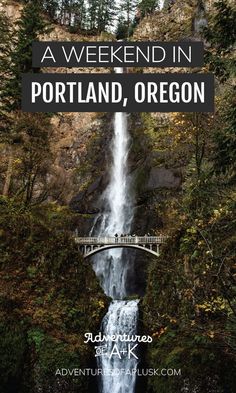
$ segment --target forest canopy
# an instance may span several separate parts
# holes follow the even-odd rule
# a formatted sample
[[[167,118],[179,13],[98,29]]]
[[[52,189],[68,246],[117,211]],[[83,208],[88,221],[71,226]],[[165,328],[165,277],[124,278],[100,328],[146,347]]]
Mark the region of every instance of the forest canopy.
[[[105,31],[116,32],[124,36],[130,35],[133,26],[137,23],[140,18],[153,12],[159,7],[159,0],[144,0],[140,1],[136,0],[121,0],[117,1],[109,0],[37,0],[36,2],[40,5],[42,9],[48,16],[51,20],[65,26],[69,27],[71,32],[86,31],[91,34],[96,34]],[[24,0],[20,2],[26,3],[30,1]]]

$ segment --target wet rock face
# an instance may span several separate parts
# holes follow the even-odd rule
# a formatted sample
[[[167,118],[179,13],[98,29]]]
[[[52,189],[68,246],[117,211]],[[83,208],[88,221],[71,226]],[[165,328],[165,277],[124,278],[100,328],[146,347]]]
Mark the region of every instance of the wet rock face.
[[[91,215],[98,214],[99,212],[99,195],[102,193],[104,185],[103,182],[103,178],[100,176],[85,190],[79,192],[74,196],[73,197],[68,205],[72,208],[71,209],[78,213]]]
[[[163,168],[157,167],[153,167],[155,168],[151,168],[150,172],[149,177],[145,186],[146,191],[147,190],[154,190],[158,188],[169,188],[167,189],[175,188],[179,188],[181,184],[181,178],[179,174],[177,172],[170,169]]]
[[[51,147],[54,157],[53,167],[56,174],[54,182],[54,189],[61,188],[61,182],[63,178],[64,187],[60,194],[60,202],[64,204],[69,202],[74,196],[93,181],[94,173],[95,169],[89,167],[91,162],[91,149],[98,149],[101,136],[103,129],[103,119],[92,113],[70,113],[52,117],[53,134],[51,141]],[[100,160],[100,155],[97,154],[98,160]],[[101,168],[103,164],[100,162]],[[98,173],[98,167],[96,167],[97,171]]]

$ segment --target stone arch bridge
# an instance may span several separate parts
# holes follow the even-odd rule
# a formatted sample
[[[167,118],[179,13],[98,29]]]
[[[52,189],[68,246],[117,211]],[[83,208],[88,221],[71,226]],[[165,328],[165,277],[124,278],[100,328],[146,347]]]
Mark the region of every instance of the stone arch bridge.
[[[103,237],[75,237],[75,242],[78,244],[80,252],[83,254],[84,258],[91,256],[103,251],[116,248],[131,248],[145,251],[157,257],[160,255],[160,245],[166,241],[167,237],[162,235],[156,236],[138,236],[131,235],[127,236],[117,236],[111,237],[107,236]]]

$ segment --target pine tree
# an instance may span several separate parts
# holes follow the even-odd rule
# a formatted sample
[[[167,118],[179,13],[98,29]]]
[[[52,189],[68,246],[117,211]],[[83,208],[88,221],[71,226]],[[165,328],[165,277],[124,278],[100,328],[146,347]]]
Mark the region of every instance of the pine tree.
[[[215,139],[216,146],[214,160],[214,169],[217,174],[221,173],[231,175],[231,183],[236,182],[236,171],[235,167],[236,157],[236,96],[236,90],[234,86],[227,92],[224,98],[223,111],[220,115],[219,126],[214,135]]]
[[[13,132],[19,136],[21,141],[17,156],[18,156],[20,163],[17,169],[18,179],[16,192],[18,197],[27,205],[31,203],[32,200],[40,202],[47,197],[47,191],[44,187],[46,186],[51,156],[49,140],[51,131],[50,119],[42,113],[25,113],[19,112],[15,123],[13,127]],[[39,183],[44,186],[40,193],[39,188],[35,194],[35,190]]]
[[[150,14],[156,10],[159,5],[159,0],[143,0],[138,4],[138,8],[140,12],[142,17],[143,17]]]
[[[99,0],[88,0],[88,11],[89,29],[91,30],[95,30],[97,26],[97,21],[99,6]]]
[[[125,39],[127,37],[128,33],[127,28],[127,24],[125,20],[124,16],[120,15],[118,19],[117,29],[116,30],[116,36],[118,40],[121,39]]]
[[[21,73],[26,72],[35,72],[40,71],[32,68],[32,42],[38,39],[38,35],[45,32],[46,25],[41,16],[41,7],[38,2],[34,2],[30,1],[24,6],[21,17],[17,24],[18,30],[14,30],[8,23],[7,19],[4,14],[0,18],[1,59],[0,74],[1,114],[0,123],[1,141],[6,144],[8,156],[8,164],[6,170],[5,180],[3,190],[3,195],[8,195],[10,188],[13,169],[13,160],[16,148],[20,144],[20,140],[13,127],[17,122],[17,113],[12,110],[20,110],[21,94]]]
[[[14,39],[13,26],[11,26],[10,21],[7,17],[4,12],[0,12],[0,51],[1,55],[0,68],[0,93],[1,97],[0,112],[0,143],[6,146],[6,150],[8,157],[8,163],[6,169],[3,187],[2,191],[3,195],[7,195],[9,190],[11,179],[12,172],[13,168],[12,143],[11,133],[12,119],[8,119],[7,113],[5,113],[4,103],[2,101],[2,96],[6,81],[9,77],[10,64],[11,64],[10,58],[12,46],[14,46]]]
[[[70,25],[70,19],[69,15],[70,9],[70,0],[62,0],[60,4],[60,23],[63,25]]]
[[[216,10],[216,14],[212,16],[210,22],[210,26],[205,29],[205,38],[220,51],[225,51],[235,43],[236,39],[236,22],[235,24],[236,16],[236,11],[235,7],[230,6],[226,0],[220,0],[215,3],[214,6]]]
[[[108,28],[112,23],[114,19],[115,14],[117,10],[114,4],[114,1],[110,0],[89,0],[88,3],[88,12],[89,26],[90,30],[93,30],[97,33],[101,33],[102,31],[106,31]]]
[[[120,5],[120,12],[123,17],[124,15],[125,21],[126,26],[127,24],[127,37],[129,37],[131,32],[131,26],[134,18],[135,12],[137,8],[137,4],[138,4],[137,0],[121,0]]]
[[[52,20],[56,20],[57,18],[57,13],[59,9],[59,4],[58,0],[43,0],[42,4],[43,6],[43,8]]]
[[[100,7],[99,5],[98,15],[97,28],[99,33],[103,31],[106,31],[108,27],[112,24],[114,16],[116,11],[116,7],[115,6],[114,1],[110,0],[102,0],[104,1],[100,1]]]
[[[39,72],[39,69],[32,68],[32,42],[38,40],[38,36],[46,32],[48,24],[44,20],[42,14],[42,8],[39,1],[28,1],[24,7],[22,12],[21,17],[17,23],[18,29],[16,44],[14,49],[11,54],[11,65],[9,70],[10,76],[6,81],[5,86],[3,89],[4,100],[6,105],[6,109],[10,110],[19,109],[21,100],[21,73],[35,72]]]
[[[86,27],[87,19],[87,17],[86,2],[83,0],[77,0],[79,1],[74,1],[72,5],[71,6],[72,19],[71,24],[74,30],[71,31],[75,31],[87,28]]]
[[[0,51],[1,55],[0,68],[0,91],[2,96],[2,90],[5,84],[5,80],[9,77],[9,73],[11,62],[10,57],[11,59],[11,51],[13,46],[14,48],[14,35],[13,28],[10,24],[10,21],[3,11],[0,14]]]
[[[209,68],[214,71],[221,81],[225,81],[231,74],[235,75],[236,71],[235,67],[234,48],[236,41],[236,9],[225,0],[219,0],[214,5],[216,11],[213,15],[209,17],[208,26],[203,31],[205,38],[210,45],[210,49],[206,51],[205,58],[210,67]]]

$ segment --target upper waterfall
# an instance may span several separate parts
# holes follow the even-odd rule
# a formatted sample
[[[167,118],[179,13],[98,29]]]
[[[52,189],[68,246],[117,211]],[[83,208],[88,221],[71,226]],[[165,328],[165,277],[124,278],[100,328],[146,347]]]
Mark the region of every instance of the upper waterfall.
[[[126,234],[130,232],[133,215],[133,202],[130,187],[130,179],[127,171],[128,165],[128,158],[130,139],[127,129],[127,114],[118,112],[114,116],[114,134],[111,146],[111,152],[112,164],[110,172],[110,181],[102,197],[105,205],[105,211],[102,216],[100,227],[97,234],[100,236],[113,236],[116,234]],[[94,269],[100,280],[106,294],[114,299],[122,299],[127,295],[126,286],[126,277],[128,269],[128,263],[122,260],[123,249],[114,249],[107,252],[94,258]],[[123,73],[123,68],[115,68],[115,73]]]

